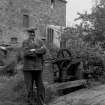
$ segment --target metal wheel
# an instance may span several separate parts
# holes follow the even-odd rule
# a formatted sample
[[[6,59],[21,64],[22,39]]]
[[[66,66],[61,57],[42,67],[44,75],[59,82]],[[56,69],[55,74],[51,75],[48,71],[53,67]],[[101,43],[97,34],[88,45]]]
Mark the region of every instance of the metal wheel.
[[[57,54],[57,58],[68,58],[69,57],[70,59],[71,55],[71,52],[67,49],[60,49]]]
[[[67,68],[69,64],[70,67],[71,57],[72,59],[71,54],[71,52],[67,49],[60,49],[57,54],[57,58],[58,60],[57,65],[59,69],[59,81],[62,82],[66,81],[66,76],[67,78],[66,74],[67,76],[66,72],[67,74],[67,69],[69,68]]]

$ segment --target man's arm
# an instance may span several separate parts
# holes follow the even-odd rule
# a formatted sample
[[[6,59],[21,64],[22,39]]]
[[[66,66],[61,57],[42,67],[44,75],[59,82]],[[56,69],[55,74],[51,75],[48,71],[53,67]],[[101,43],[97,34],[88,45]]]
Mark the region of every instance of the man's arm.
[[[35,52],[31,51],[31,50],[26,41],[24,41],[23,44],[23,48],[24,56],[28,56],[32,57],[36,56]]]
[[[43,42],[44,41],[39,40],[39,41],[38,45],[39,43],[39,48],[36,49],[35,52],[37,55],[42,55],[46,54],[46,47]]]

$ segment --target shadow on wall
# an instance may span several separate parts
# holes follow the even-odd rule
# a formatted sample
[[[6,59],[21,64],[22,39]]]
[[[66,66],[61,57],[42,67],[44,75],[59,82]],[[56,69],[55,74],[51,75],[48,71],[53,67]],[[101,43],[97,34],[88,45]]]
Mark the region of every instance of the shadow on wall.
[[[13,36],[9,38],[9,39],[10,44],[12,41],[12,44],[17,44],[19,48],[20,47],[22,46],[22,42],[28,38],[28,36],[26,32],[18,31],[19,32],[15,32],[17,33],[13,35]]]

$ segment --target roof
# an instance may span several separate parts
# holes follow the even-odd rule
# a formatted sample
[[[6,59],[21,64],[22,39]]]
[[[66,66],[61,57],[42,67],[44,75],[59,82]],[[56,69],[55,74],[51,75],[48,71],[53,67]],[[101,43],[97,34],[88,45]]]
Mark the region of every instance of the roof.
[[[65,0],[58,0],[63,2],[66,3],[68,2]]]

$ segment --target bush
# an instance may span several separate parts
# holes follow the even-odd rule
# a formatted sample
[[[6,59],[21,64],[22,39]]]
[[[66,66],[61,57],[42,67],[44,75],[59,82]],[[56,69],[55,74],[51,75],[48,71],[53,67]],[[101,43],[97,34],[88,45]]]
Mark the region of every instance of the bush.
[[[1,80],[0,83],[2,84],[0,88],[0,102],[4,105],[13,105],[11,104],[16,105],[22,105],[20,104],[25,103],[25,91],[23,77],[22,72],[20,72],[14,76],[10,77],[6,77],[6,75],[4,79],[4,77],[0,77],[1,78],[3,78],[1,83]]]
[[[90,73],[91,74],[93,79],[97,81],[102,81],[100,80],[104,81],[105,80],[104,76],[105,78],[105,55],[103,51],[101,50],[96,46],[93,48],[92,48],[89,46],[85,46],[85,44],[82,44],[84,45],[79,47],[75,45],[75,44],[74,42],[75,47],[72,47],[73,45],[67,48],[72,52],[73,59],[74,58],[80,57],[82,62],[83,62],[83,71],[84,73],[89,72],[86,74]]]

